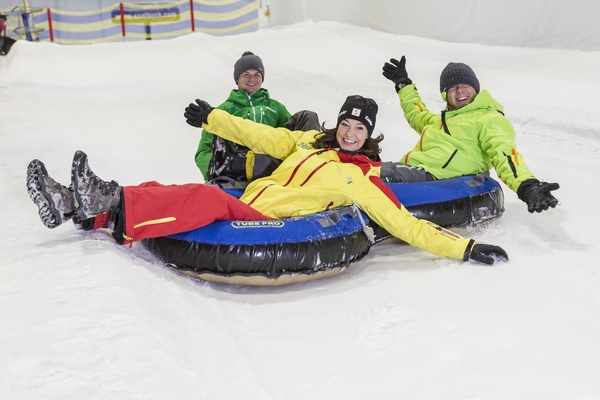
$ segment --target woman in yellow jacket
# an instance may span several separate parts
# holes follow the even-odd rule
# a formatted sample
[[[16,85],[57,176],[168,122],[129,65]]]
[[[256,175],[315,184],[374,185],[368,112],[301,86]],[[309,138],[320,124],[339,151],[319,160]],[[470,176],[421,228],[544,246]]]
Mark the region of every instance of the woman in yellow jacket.
[[[38,207],[42,220],[63,220],[66,214],[75,213],[82,218],[90,218],[109,211],[114,217],[113,237],[121,244],[193,230],[219,220],[262,220],[304,216],[330,209],[355,204],[377,223],[393,235],[408,243],[440,256],[493,264],[494,260],[508,260],[506,252],[498,246],[480,244],[426,221],[415,218],[407,211],[379,177],[381,163],[373,160],[378,158],[380,137],[372,138],[378,107],[374,100],[358,96],[348,96],[340,111],[336,128],[304,132],[269,127],[233,116],[200,100],[189,105],[184,112],[187,123],[194,127],[207,129],[216,135],[248,147],[258,154],[268,154],[284,161],[272,175],[251,182],[240,199],[230,196],[216,186],[201,184],[174,185],[166,186],[153,181],[137,186],[119,186],[115,181],[107,182],[97,177],[89,167],[86,154],[80,151],[75,154],[72,171],[72,192],[49,177],[42,163],[38,160],[31,161],[28,173],[28,188],[31,198]],[[56,198],[63,199],[57,204]]]

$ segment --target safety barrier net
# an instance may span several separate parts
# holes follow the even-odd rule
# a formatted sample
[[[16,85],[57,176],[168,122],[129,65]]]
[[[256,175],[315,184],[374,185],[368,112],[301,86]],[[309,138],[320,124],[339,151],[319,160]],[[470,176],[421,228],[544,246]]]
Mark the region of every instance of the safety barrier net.
[[[23,10],[0,9],[0,13],[7,14],[7,36],[19,38],[15,31],[22,32],[24,25],[31,33],[20,38],[29,40],[46,41],[64,44],[86,44],[115,41],[161,39],[179,36],[193,32],[201,32],[218,36],[231,35],[259,30],[258,11],[258,0],[183,0],[167,3],[142,5],[138,4],[121,3],[102,9],[84,12],[71,12],[47,8],[28,13]]]

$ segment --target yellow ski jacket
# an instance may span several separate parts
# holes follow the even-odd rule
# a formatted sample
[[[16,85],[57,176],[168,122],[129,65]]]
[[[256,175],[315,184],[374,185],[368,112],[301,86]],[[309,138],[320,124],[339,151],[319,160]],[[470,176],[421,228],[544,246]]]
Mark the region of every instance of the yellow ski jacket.
[[[203,124],[203,128],[226,139],[248,147],[257,154],[266,154],[284,161],[271,176],[255,180],[249,184],[241,200],[266,215],[276,219],[303,216],[356,203],[370,218],[394,236],[410,244],[440,256],[463,260],[469,240],[427,221],[415,218],[404,208],[393,193],[379,177],[381,163],[372,161],[363,155],[349,155],[330,148],[317,150],[313,146],[315,140],[321,133],[317,131],[302,132],[270,127],[232,116],[221,110],[215,109],[208,115],[208,124]]]

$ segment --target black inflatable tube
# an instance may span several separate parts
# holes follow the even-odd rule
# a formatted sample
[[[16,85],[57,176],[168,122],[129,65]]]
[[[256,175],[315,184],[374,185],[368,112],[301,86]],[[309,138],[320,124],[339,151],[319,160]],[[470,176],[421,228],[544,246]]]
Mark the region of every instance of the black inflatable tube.
[[[500,217],[504,211],[504,193],[499,185],[487,191],[476,195],[468,196],[442,202],[407,206],[407,210],[414,216],[418,218],[427,220],[447,228],[457,226],[463,226],[479,223],[489,219]],[[372,221],[370,223],[376,234],[376,243],[391,237],[389,233]]]
[[[209,243],[195,240],[182,240],[186,234],[144,240],[142,244],[167,265],[186,274],[208,280],[213,280],[210,276],[227,279],[234,277],[260,277],[265,279],[256,283],[249,283],[242,280],[241,284],[272,285],[283,276],[288,276],[284,284],[296,282],[294,277],[298,277],[297,281],[304,281],[309,276],[337,269],[342,270],[365,256],[374,243],[387,239],[392,235],[362,214],[364,221],[374,230],[375,238],[372,244],[356,218],[343,217],[341,224],[353,224],[352,228],[338,234],[338,236],[312,234],[304,240],[272,240],[263,244],[243,244],[245,232],[229,234],[218,240]],[[413,203],[426,201],[422,198],[408,198],[406,208],[416,217],[428,220],[445,227],[459,226],[476,223],[501,216],[504,210],[504,196],[500,185],[488,177],[483,185],[479,184],[474,189],[466,188],[464,193],[458,190],[455,199],[418,204]],[[411,190],[411,184],[397,184],[391,186],[402,202],[402,191]],[[444,182],[445,185],[457,184],[461,189],[470,177],[457,178],[457,182]],[[442,197],[447,198],[449,193],[444,193]],[[255,231],[251,240],[256,240]],[[239,234],[239,238],[230,238]]]
[[[145,240],[145,247],[169,265],[181,271],[192,271],[198,275],[208,273],[224,276],[247,275],[258,275],[273,279],[283,274],[313,274],[317,272],[339,267],[344,268],[363,257],[368,253],[371,246],[370,242],[362,230],[348,235],[317,241],[290,243],[269,244],[261,246],[255,245],[248,245],[210,244],[184,241],[171,238],[158,238]]]

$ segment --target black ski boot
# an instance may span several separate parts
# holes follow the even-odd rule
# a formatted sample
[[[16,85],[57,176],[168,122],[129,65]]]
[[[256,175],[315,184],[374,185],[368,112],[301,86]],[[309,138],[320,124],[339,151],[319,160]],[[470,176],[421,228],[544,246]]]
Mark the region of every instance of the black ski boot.
[[[120,202],[120,198],[121,188],[116,181],[105,182],[101,179],[89,168],[87,156],[83,151],[77,151],[74,156],[71,173],[73,191],[77,206],[76,211],[78,218],[85,219],[115,210]]]
[[[57,182],[49,176],[43,163],[36,159],[29,163],[27,170],[27,190],[30,198],[38,208],[38,212],[41,220],[46,227],[52,229],[73,218],[75,208],[73,192],[68,188]]]

